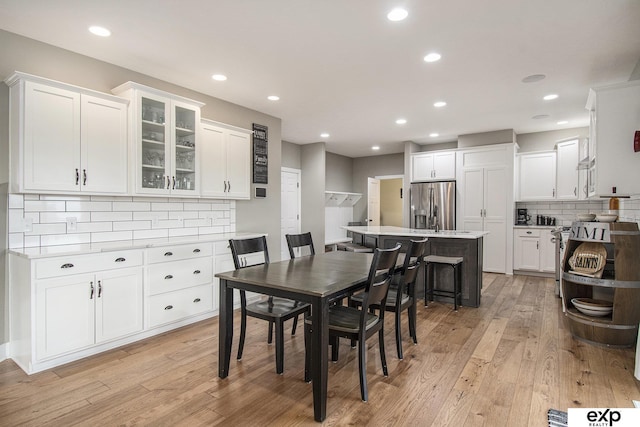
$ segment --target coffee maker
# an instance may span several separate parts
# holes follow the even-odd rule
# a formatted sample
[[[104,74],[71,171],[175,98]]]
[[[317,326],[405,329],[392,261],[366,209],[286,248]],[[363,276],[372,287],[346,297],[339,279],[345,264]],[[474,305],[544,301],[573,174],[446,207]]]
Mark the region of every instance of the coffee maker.
[[[527,213],[527,209],[522,208],[518,208],[517,211],[516,221],[516,225],[528,225],[529,222],[531,218]]]

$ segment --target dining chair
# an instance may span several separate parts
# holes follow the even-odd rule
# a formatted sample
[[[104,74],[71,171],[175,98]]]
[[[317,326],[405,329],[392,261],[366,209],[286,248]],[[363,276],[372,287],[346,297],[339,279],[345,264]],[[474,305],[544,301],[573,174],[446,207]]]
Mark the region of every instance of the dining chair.
[[[247,304],[245,291],[240,289],[241,311],[241,326],[237,359],[241,360],[242,356],[246,333],[246,324],[248,316],[268,321],[269,327],[268,343],[272,343],[272,330],[275,325],[276,353],[276,372],[282,375],[284,368],[284,322],[310,310],[310,305],[288,299],[270,296],[266,299]],[[265,236],[255,238],[241,239],[230,239],[229,242],[235,267],[235,270],[251,266],[269,263],[268,249]],[[242,255],[261,254],[265,257],[263,262],[251,263]]]
[[[286,234],[285,237],[291,259],[296,258],[296,249],[300,249],[300,254],[304,253],[306,255],[315,255],[315,251],[314,247],[311,232],[300,234]],[[294,319],[292,329],[292,335],[294,335],[296,330],[298,321],[297,315]]]
[[[427,238],[420,240],[411,240],[406,252],[402,268],[396,271],[392,280],[386,301],[385,310],[389,312],[394,312],[395,322],[395,333],[398,358],[403,359],[401,324],[402,312],[407,311],[409,329],[409,333],[415,345],[417,344],[416,321],[416,288],[415,284],[420,266],[422,265],[425,251],[427,244]],[[350,306],[357,307],[362,305],[363,296],[362,292],[351,296],[349,302]],[[375,304],[371,306],[377,310],[379,307]]]
[[[333,305],[329,307],[328,325],[329,329],[329,341],[332,353],[332,360],[336,361],[339,338],[345,338],[357,341],[361,398],[365,403],[368,399],[366,375],[366,340],[377,332],[380,350],[380,357],[384,376],[388,376],[384,343],[384,321],[385,305],[390,284],[395,269],[400,245],[390,249],[375,249],[364,291],[361,309],[347,306]],[[309,373],[312,355],[310,345],[311,319],[305,319],[305,338],[306,352],[305,363],[305,373]],[[376,315],[373,311],[374,306],[379,307]],[[305,380],[309,381],[308,375]]]

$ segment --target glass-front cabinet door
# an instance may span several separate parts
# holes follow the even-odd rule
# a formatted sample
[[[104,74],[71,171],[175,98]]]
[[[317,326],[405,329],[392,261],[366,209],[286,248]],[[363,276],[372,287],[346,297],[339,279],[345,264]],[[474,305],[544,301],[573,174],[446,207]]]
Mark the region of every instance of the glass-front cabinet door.
[[[135,194],[145,194],[188,196],[196,197],[200,195],[199,182],[199,159],[200,109],[204,104],[197,101],[175,95],[132,82],[128,82],[113,89],[112,93],[129,98],[133,107],[130,115],[133,125],[132,138],[136,148],[136,161]]]

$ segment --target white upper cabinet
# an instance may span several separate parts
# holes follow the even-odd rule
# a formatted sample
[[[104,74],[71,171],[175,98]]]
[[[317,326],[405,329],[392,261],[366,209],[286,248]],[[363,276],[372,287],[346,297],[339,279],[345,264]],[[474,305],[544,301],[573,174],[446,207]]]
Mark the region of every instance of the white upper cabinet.
[[[580,150],[579,139],[574,139],[558,143],[556,148],[557,152],[557,190],[556,195],[557,199],[568,200],[573,200],[581,198],[580,192],[581,192],[579,179],[580,175],[578,168]]]
[[[200,151],[199,138],[200,108],[205,104],[199,102],[161,91],[132,82],[127,82],[111,91],[131,100],[130,116],[131,124],[131,139],[135,147],[135,193],[194,197],[200,195],[199,182]]]
[[[17,193],[27,192],[66,193],[83,192],[99,194],[127,194],[128,180],[127,100],[110,95],[88,90],[22,73],[16,73],[5,82],[10,86],[10,106],[12,111],[10,125],[11,153],[11,190]]]
[[[628,195],[640,194],[640,153],[634,152],[634,134],[640,127],[640,82],[638,80],[599,88],[595,88],[590,91],[587,103],[587,108],[590,112],[590,150],[589,155],[592,161],[588,171],[588,178],[589,196],[611,196],[613,187],[617,187],[617,194]]]
[[[551,200],[556,198],[556,153],[552,151],[548,152],[542,152],[522,154],[518,155],[519,167],[518,177],[519,189],[519,195],[518,200],[522,201],[533,200]]]
[[[250,199],[251,165],[251,131],[212,121],[203,119],[200,126],[202,138],[201,149],[202,162],[203,166],[201,173],[201,196],[231,199]]]
[[[441,152],[417,153],[412,155],[411,160],[411,181],[413,182],[456,179],[455,168],[455,151],[443,151]]]

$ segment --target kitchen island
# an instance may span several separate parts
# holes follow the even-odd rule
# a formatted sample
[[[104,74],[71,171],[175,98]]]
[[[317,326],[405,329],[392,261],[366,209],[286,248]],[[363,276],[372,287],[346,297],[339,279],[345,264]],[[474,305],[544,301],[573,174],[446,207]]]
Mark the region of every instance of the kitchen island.
[[[464,258],[462,273],[462,306],[479,307],[481,299],[483,260],[483,237],[489,233],[485,231],[470,231],[444,230],[440,231],[421,229],[414,229],[391,226],[343,226],[343,228],[352,234],[354,242],[371,248],[391,248],[400,242],[403,252],[407,247],[410,240],[428,239],[426,255],[452,256]],[[439,288],[446,290],[453,290],[453,276],[451,270],[440,268],[436,273],[436,282]],[[419,274],[417,284],[417,292],[419,296],[424,296],[425,274]],[[447,301],[451,299],[443,299]]]

